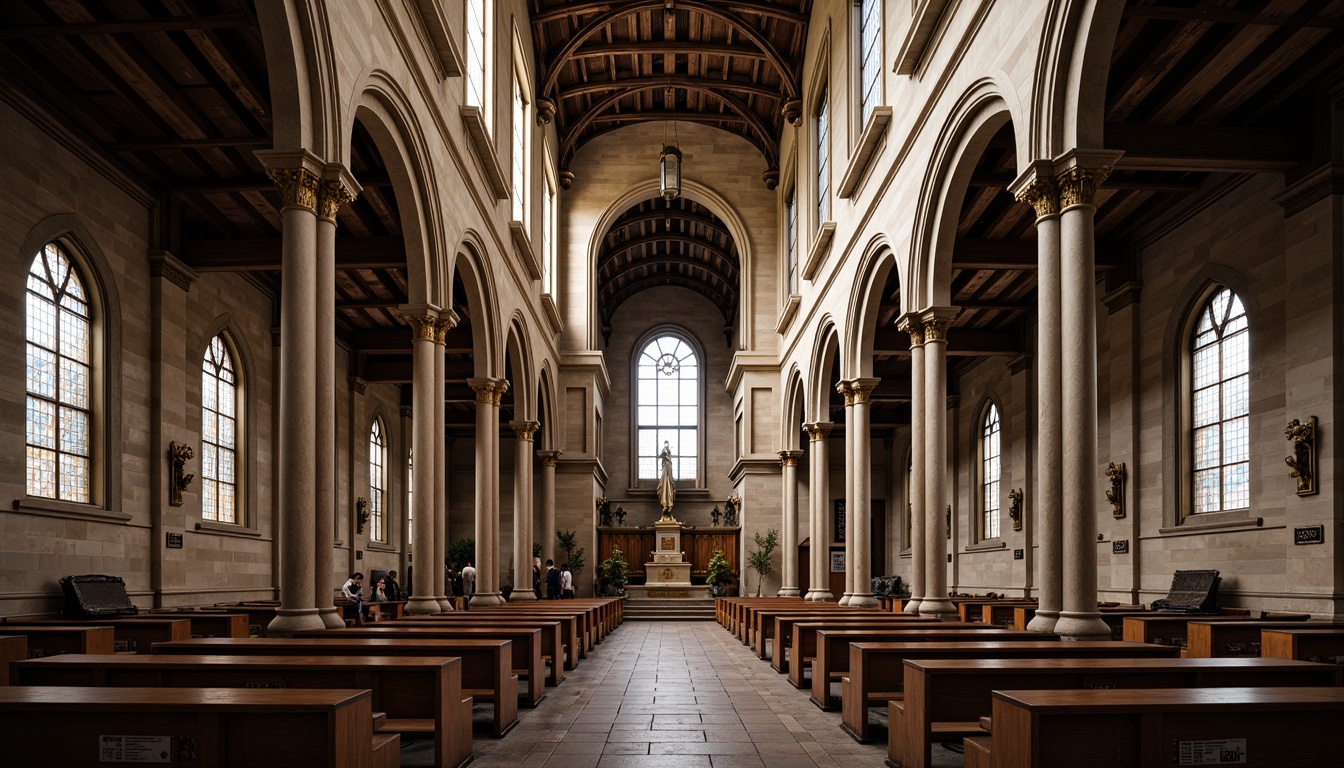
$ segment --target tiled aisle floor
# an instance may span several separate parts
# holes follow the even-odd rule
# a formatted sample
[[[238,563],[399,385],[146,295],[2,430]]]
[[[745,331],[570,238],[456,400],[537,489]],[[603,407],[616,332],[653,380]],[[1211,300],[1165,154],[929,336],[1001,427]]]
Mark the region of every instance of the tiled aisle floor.
[[[859,745],[839,729],[840,714],[820,711],[799,691],[717,624],[705,622],[626,622],[605,640],[557,688],[550,690],[538,708],[520,711],[520,724],[502,740],[478,736],[474,741],[476,768],[513,768],[551,766],[566,768],[811,768],[815,766],[875,767],[884,765],[886,745]],[[939,764],[960,765],[960,757],[935,749]]]

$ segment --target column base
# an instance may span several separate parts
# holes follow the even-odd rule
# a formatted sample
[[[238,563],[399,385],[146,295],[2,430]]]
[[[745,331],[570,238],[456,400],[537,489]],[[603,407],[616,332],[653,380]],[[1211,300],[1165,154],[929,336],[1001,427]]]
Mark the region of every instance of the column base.
[[[870,593],[855,593],[850,596],[849,607],[858,608],[873,608],[878,606],[878,600]]]
[[[529,589],[525,590],[516,590],[510,594],[509,602],[519,602],[536,601],[538,598],[532,590]]]
[[[490,593],[476,592],[470,599],[468,604],[472,607],[485,606],[496,606],[505,605],[505,601],[500,593]]]
[[[905,603],[902,613],[906,614],[917,615],[923,599],[922,597],[912,595]]]
[[[801,594],[800,590],[796,587],[782,587],[777,593],[776,597],[785,598],[799,598]]]
[[[454,599],[445,595],[435,596],[435,601],[439,606],[439,612],[442,613],[455,611],[454,603]]]
[[[326,629],[323,621],[316,608],[291,609],[279,608],[276,616],[267,626],[267,636],[286,636],[298,631],[321,630]]]
[[[1027,630],[1036,632],[1049,633],[1054,633],[1059,616],[1058,611],[1042,611],[1038,609],[1031,620],[1026,627]]]
[[[844,593],[841,597],[837,602],[838,605],[843,606],[849,606],[852,598],[852,593]]]
[[[334,606],[319,608],[319,615],[325,628],[330,629],[340,629],[345,627],[345,623],[339,612]]]
[[[955,605],[946,599],[935,599],[925,598],[920,604],[918,613],[922,616],[937,616],[942,618],[957,617],[957,610]]]
[[[1060,611],[1054,630],[1059,635],[1061,640],[1111,640],[1111,629],[1100,617],[1099,612],[1082,612]]]
[[[830,601],[834,599],[832,593],[828,590],[810,590],[804,598],[806,601]]]
[[[441,607],[435,598],[427,597],[413,597],[408,602],[404,609],[405,613],[415,615],[433,614],[442,611]]]

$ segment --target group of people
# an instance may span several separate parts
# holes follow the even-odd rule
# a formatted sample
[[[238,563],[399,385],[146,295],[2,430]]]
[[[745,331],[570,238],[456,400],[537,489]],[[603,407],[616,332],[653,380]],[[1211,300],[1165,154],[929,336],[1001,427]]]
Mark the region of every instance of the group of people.
[[[370,602],[398,601],[404,599],[402,587],[397,581],[397,572],[393,569],[377,580],[370,598]],[[364,603],[362,592],[362,584],[364,577],[363,572],[354,572],[341,588],[342,595],[356,605],[356,624],[363,624],[365,620]]]
[[[545,584],[546,592],[544,599],[571,599],[575,597],[573,582],[573,576],[568,563],[563,563],[558,569],[555,565],[553,560],[548,559],[545,564],[546,569],[543,577],[540,558],[534,558],[533,569],[533,591],[538,599],[542,599],[542,584]]]

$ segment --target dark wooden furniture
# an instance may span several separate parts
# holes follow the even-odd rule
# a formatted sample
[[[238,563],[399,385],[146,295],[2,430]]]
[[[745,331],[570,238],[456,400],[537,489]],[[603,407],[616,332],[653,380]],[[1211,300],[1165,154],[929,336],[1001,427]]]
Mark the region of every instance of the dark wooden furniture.
[[[154,643],[191,639],[191,622],[186,619],[163,617],[128,617],[123,618],[91,620],[41,619],[17,622],[6,622],[5,626],[73,626],[96,627],[111,626],[114,631],[114,652],[149,654]]]
[[[87,653],[110,654],[115,653],[115,633],[112,627],[104,624],[85,626],[59,625],[23,625],[6,623],[0,626],[0,631],[8,635],[20,635],[27,638],[27,654],[29,658],[37,658],[68,653]]]
[[[1344,624],[1332,624],[1324,622],[1313,625],[1303,620],[1273,621],[1258,620],[1240,621],[1192,621],[1187,624],[1186,645],[1186,656],[1190,658],[1260,657],[1261,633],[1263,629],[1286,629],[1297,628],[1344,629]]]
[[[248,614],[240,612],[236,613],[224,613],[211,610],[200,609],[188,611],[177,611],[149,614],[145,618],[161,618],[186,619],[191,622],[191,637],[196,638],[207,637],[244,638],[251,635]]]
[[[1317,629],[1303,627],[1288,629],[1261,629],[1261,656],[1268,657],[1312,661],[1344,665],[1344,629]]]
[[[818,644],[818,631],[837,626],[821,621],[814,622],[798,622],[794,624],[790,652],[791,662],[788,666],[787,674],[789,682],[797,688],[806,688],[810,685],[807,673],[817,652]],[[965,624],[954,622],[941,622],[936,627],[941,632],[982,634],[1003,631],[989,625],[979,624]],[[901,633],[925,628],[923,623],[910,623],[902,624],[889,622],[876,624],[860,625],[851,624],[844,627],[851,630],[868,629],[884,629]]]
[[[10,662],[22,660],[28,657],[26,636],[14,635],[0,635],[0,686],[9,685],[9,668]]]
[[[838,626],[851,624],[872,625],[895,625],[936,623],[940,621],[935,617],[922,617],[917,615],[887,614],[869,611],[862,611],[854,613],[794,612],[781,613],[771,612],[758,613],[763,628],[756,633],[755,651],[760,658],[769,659],[778,672],[787,672],[788,650],[791,646],[793,625],[802,622],[819,622]],[[772,641],[767,649],[766,641]]]
[[[1244,616],[1216,615],[1151,614],[1142,616],[1124,616],[1123,621],[1123,637],[1125,641],[1163,644],[1184,648],[1187,644],[1187,625],[1193,621],[1209,622],[1228,621],[1247,621]]]
[[[435,615],[418,620],[410,620],[389,625],[393,627],[415,627],[449,629],[464,628],[488,628],[493,627],[535,629],[540,630],[542,659],[548,670],[546,681],[550,687],[557,686],[563,679],[564,664],[562,660],[567,650],[564,627],[559,620],[528,619],[519,615],[479,616],[464,612],[456,616],[448,614]]]

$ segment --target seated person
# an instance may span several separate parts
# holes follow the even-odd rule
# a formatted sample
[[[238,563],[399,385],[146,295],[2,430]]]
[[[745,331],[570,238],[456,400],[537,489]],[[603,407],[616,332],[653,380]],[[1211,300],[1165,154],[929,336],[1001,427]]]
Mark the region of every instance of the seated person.
[[[351,576],[342,586],[342,593],[345,598],[353,602],[356,607],[356,623],[362,625],[364,622],[363,601],[361,595],[363,574],[360,572],[355,572]]]

